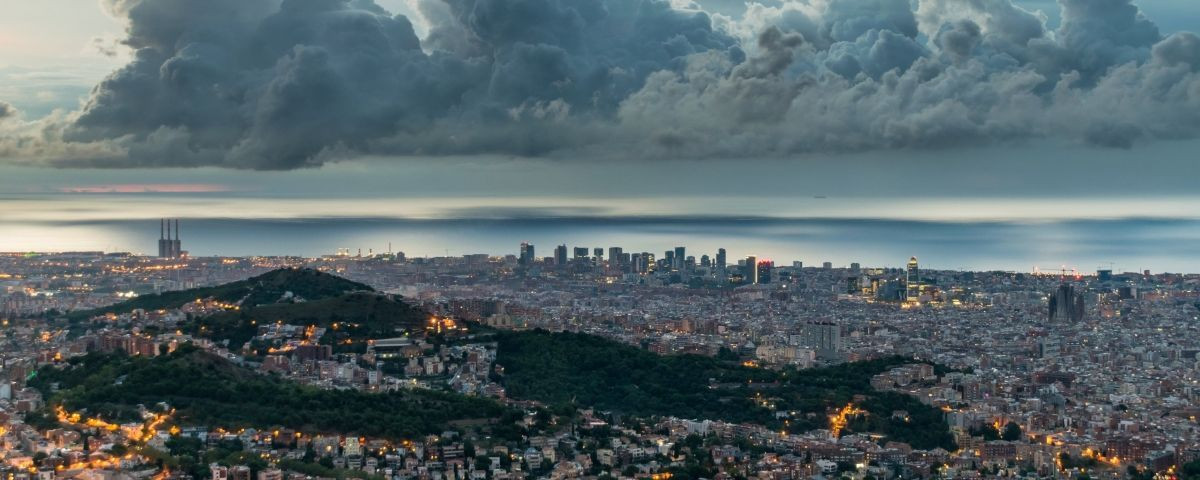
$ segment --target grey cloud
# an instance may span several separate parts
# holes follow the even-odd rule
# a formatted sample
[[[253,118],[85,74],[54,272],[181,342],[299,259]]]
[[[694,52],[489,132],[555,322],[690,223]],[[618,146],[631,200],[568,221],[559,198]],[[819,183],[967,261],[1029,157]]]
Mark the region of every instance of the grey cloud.
[[[18,114],[17,109],[10,104],[0,101],[0,123],[7,119],[11,117],[14,117]]]
[[[1200,69],[1200,36],[1188,32],[1174,34],[1154,46],[1152,53],[1154,60],[1167,66],[1186,65],[1193,71]]]
[[[888,31],[908,37],[917,37],[918,27],[914,13],[908,0],[831,0],[823,14],[821,30],[825,37],[835,42],[853,41],[872,31]]]
[[[591,158],[602,156],[748,157],[887,149],[927,149],[1048,139],[1130,149],[1158,139],[1200,138],[1200,37],[1186,32],[1167,37],[1128,0],[1061,0],[1062,25],[1052,32],[1042,17],[1003,0],[779,0],[751,4],[742,18],[674,8],[665,0],[422,0],[416,9],[430,33],[420,40],[408,18],[390,14],[370,0],[105,0],[106,8],[129,22],[123,44],[134,50],[133,60],[100,83],[81,110],[0,129],[0,156],[26,162],[123,167],[211,165],[268,170],[307,167],[355,155],[416,155],[501,154]]]
[[[948,25],[936,35],[936,43],[939,48],[957,58],[968,58],[980,43],[982,39],[982,32],[980,26],[971,20],[960,20]]]

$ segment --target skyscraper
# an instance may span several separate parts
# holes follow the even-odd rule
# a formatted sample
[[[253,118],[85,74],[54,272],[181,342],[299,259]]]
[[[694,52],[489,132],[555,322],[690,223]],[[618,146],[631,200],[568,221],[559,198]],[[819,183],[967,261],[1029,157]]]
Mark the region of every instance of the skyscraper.
[[[613,270],[621,270],[624,256],[622,247],[610,247],[608,253],[608,260],[609,268]]]
[[[680,270],[684,269],[686,257],[686,248],[681,246],[679,247],[675,247],[674,252],[674,258],[675,262],[673,267]]]
[[[757,262],[757,257],[753,256],[748,256],[745,261],[744,270],[743,270],[746,283],[751,284],[759,284]]]
[[[556,247],[554,256],[555,260],[555,264],[559,266],[563,266],[567,264],[568,258],[568,247],[564,244],[563,244]]]
[[[756,267],[757,271],[756,279],[756,283],[767,284],[771,282],[773,269],[774,265],[773,261],[767,260],[759,261]]]
[[[915,302],[919,300],[920,294],[920,281],[918,261],[914,255],[910,259],[907,265],[906,285],[905,296],[906,301]]]
[[[1085,308],[1084,297],[1081,293],[1077,293],[1072,285],[1063,282],[1050,297],[1048,307],[1048,317],[1050,322],[1059,321],[1066,321],[1077,322],[1082,321]]]
[[[534,245],[527,242],[521,242],[518,260],[518,264],[522,266],[531,266],[534,261],[535,249]]]

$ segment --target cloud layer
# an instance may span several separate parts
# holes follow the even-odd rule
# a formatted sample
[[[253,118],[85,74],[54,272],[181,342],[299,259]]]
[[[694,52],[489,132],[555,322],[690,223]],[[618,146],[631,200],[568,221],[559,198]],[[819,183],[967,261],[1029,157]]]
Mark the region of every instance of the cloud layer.
[[[1062,25],[1048,30],[1043,17],[1004,0],[783,0],[750,4],[741,16],[705,12],[698,5],[660,0],[419,0],[419,19],[393,15],[369,0],[102,0],[111,13],[127,20],[126,46],[136,52],[131,62],[98,84],[80,110],[27,120],[0,102],[0,159],[65,166],[221,166],[256,169],[292,169],[361,154],[398,155],[502,154],[567,157],[748,157],[888,149],[926,149],[1047,139],[1129,149],[1143,142],[1200,137],[1200,37],[1188,32],[1165,36],[1128,0],[1060,0]],[[424,40],[414,33],[413,20],[429,27]]]

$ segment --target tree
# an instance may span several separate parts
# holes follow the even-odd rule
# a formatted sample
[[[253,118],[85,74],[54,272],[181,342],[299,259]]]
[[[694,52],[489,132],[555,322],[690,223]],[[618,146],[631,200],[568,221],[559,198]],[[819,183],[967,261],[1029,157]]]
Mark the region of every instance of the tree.
[[[1188,463],[1184,465],[1181,470],[1182,477],[1186,479],[1195,479],[1200,478],[1200,460],[1196,460]]]
[[[1022,431],[1019,425],[1014,422],[1009,422],[1004,428],[1001,438],[1006,441],[1016,441],[1022,439]]]

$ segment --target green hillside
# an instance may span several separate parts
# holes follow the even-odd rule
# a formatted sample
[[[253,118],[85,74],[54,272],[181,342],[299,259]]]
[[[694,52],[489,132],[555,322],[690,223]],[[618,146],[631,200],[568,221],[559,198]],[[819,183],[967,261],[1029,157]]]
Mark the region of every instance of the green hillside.
[[[152,406],[162,401],[177,409],[173,423],[228,428],[281,426],[311,432],[350,433],[399,439],[440,432],[448,428],[448,421],[499,417],[507,410],[490,399],[423,390],[386,393],[369,393],[354,391],[323,390],[256,373],[187,345],[168,355],[154,358],[92,354],[71,360],[66,368],[43,367],[29,384],[45,394],[49,405],[62,405],[72,411],[83,410],[111,421],[138,421],[138,405]],[[56,384],[60,390],[54,391],[49,387]]]
[[[501,380],[510,397],[556,403],[570,402],[639,416],[658,415],[755,423],[777,430],[796,432],[829,427],[828,412],[854,402],[855,395],[865,396],[856,405],[870,413],[851,421],[845,431],[876,432],[920,448],[942,447],[953,450],[955,445],[940,411],[904,394],[873,391],[869,378],[894,366],[912,362],[911,358],[895,357],[818,369],[777,371],[745,367],[713,358],[691,355],[663,356],[593,335],[536,331],[498,333],[498,363],[506,370]],[[894,410],[908,410],[910,421],[892,420]],[[789,418],[776,418],[776,412],[797,412]]]
[[[147,295],[100,309],[73,313],[72,318],[81,319],[109,312],[123,313],[138,309],[152,310],[177,308],[191,301],[210,298],[227,303],[240,304],[240,308],[204,316],[190,317],[180,328],[183,332],[219,341],[228,340],[231,348],[239,348],[257,334],[260,326],[276,322],[295,325],[312,325],[328,329],[321,342],[334,345],[336,351],[362,352],[367,339],[393,337],[421,331],[427,318],[426,313],[407,304],[397,297],[376,292],[370,286],[312,269],[279,269],[245,280],[217,286]]]
[[[218,340],[229,339],[231,347],[235,348],[250,340],[256,333],[260,325],[276,322],[295,325],[313,325],[327,328],[321,343],[333,344],[336,351],[349,351],[360,352],[365,350],[365,340],[400,336],[406,333],[420,333],[428,316],[424,311],[411,306],[394,296],[370,292],[357,292],[301,303],[285,303],[262,305],[189,320],[182,329],[189,333]]]
[[[123,314],[139,309],[153,310],[178,308],[186,303],[200,299],[212,298],[227,303],[241,302],[243,308],[278,302],[288,292],[307,300],[319,300],[358,291],[374,291],[370,286],[312,269],[278,269],[249,279],[216,286],[146,295],[98,309],[74,312],[69,316],[73,319],[84,319],[94,316],[110,313]]]

